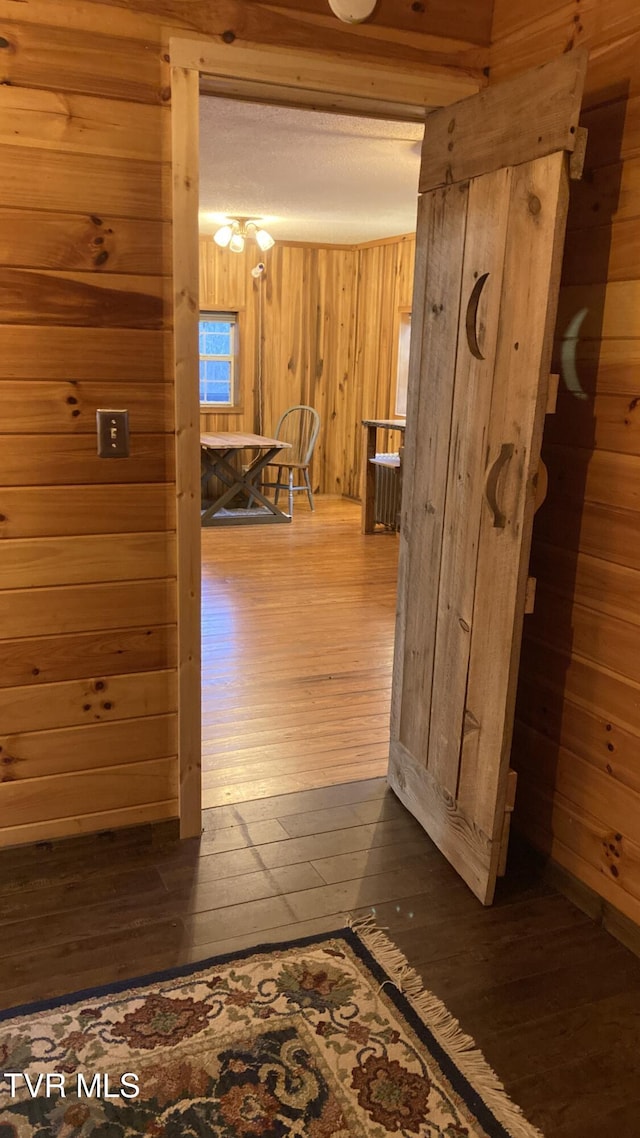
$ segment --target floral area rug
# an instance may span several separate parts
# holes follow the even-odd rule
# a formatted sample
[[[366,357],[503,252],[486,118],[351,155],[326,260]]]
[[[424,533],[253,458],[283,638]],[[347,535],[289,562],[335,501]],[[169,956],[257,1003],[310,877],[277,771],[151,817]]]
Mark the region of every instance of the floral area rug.
[[[163,974],[0,1014],[0,1138],[307,1138],[541,1138],[506,1097],[494,1074],[440,1002],[424,990],[399,951],[369,921],[328,935],[239,953]]]

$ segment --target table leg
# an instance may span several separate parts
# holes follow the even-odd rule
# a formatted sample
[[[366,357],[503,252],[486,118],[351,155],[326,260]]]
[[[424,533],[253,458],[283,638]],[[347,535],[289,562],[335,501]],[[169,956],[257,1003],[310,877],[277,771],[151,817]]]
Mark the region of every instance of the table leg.
[[[375,465],[369,460],[375,457],[376,449],[377,428],[370,424],[365,429],[362,487],[362,533],[371,534],[375,529],[375,502],[376,470]]]
[[[235,453],[230,448],[223,453],[203,449],[202,455],[205,472],[204,477],[215,474],[228,488],[201,514],[201,525],[244,524],[254,522],[290,522],[292,518],[265,497],[255,484],[261,472],[283,448],[274,447],[257,457],[246,471],[238,470],[228,460],[229,455]],[[239,493],[244,495],[249,503],[254,500],[265,509],[258,511],[247,508],[243,517],[241,510],[232,517],[226,515],[217,517],[227,504]]]

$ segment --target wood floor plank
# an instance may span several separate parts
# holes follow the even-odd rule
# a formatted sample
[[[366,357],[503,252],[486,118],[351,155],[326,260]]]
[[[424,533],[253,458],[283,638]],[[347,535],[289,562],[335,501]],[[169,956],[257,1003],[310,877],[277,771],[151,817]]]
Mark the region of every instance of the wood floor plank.
[[[377,541],[360,533],[360,506],[346,500],[320,497],[315,513],[297,507],[292,527],[233,527],[202,530],[203,608],[203,740],[205,807],[216,807],[279,796],[387,773],[389,708],[394,631],[397,540]]]
[[[285,792],[293,792],[315,788],[320,788],[336,784],[343,784],[345,780],[354,779],[370,774],[386,774],[388,763],[388,744],[384,741],[375,746],[367,745],[363,753],[355,756],[357,760],[337,767],[323,764],[311,770],[300,770],[294,775],[281,774],[268,778],[205,790],[202,797],[204,807],[223,805],[229,802],[240,803],[259,798],[267,798],[274,794]],[[351,754],[344,756],[354,758]]]
[[[516,1100],[551,1138],[638,1138],[635,1059],[640,1051],[640,963],[544,880],[542,860],[516,843],[492,909],[483,909],[370,764],[388,704],[393,623],[396,541],[361,537],[357,505],[320,503],[314,517],[297,508],[293,526],[209,531],[203,534],[205,655],[213,663],[204,688],[204,751],[211,791],[223,790],[229,775],[244,799],[250,787],[268,791],[271,797],[226,803],[204,811],[202,836],[179,843],[175,821],[0,851],[0,1008],[8,1007],[202,960],[215,954],[343,927],[350,915],[373,916],[476,1040]],[[275,558],[286,539],[306,553],[303,570],[288,565],[274,575]],[[293,779],[330,780],[341,772],[350,782],[284,792]],[[276,675],[268,671],[269,640],[277,649]],[[326,535],[317,523],[331,520],[336,532]],[[291,649],[299,632],[300,651],[295,661]]]
[[[235,806],[224,806],[209,810],[204,814],[203,825],[205,830],[224,826],[276,817],[282,819],[308,812],[315,813],[319,797],[312,791],[277,796]],[[328,790],[322,797],[323,809],[352,804],[362,805],[368,802],[377,803],[383,799],[388,803],[397,802],[387,786],[384,778],[364,779]],[[376,821],[375,817],[358,819],[358,821]]]
[[[210,912],[202,912],[185,918],[185,926],[194,944],[219,938],[222,931],[235,935],[251,932],[257,933],[292,920],[305,921],[318,916],[329,916],[351,911],[356,905],[369,905],[426,890],[428,877],[425,864],[418,858],[410,859],[402,868],[356,880],[290,893],[286,895]]]
[[[368,851],[384,846],[392,846],[407,835],[420,835],[420,843],[424,846],[418,825],[412,818],[359,826],[326,834],[313,834],[302,838],[279,840],[263,845],[257,844],[247,847],[212,854],[202,853],[195,870],[198,881],[228,879],[259,869],[268,869],[312,860],[330,853],[335,856],[360,851]],[[182,865],[167,869],[160,868],[161,877],[169,889],[193,880],[192,865]],[[320,863],[313,865],[326,882]]]
[[[527,1028],[531,1046],[540,1051],[540,1058],[536,1064],[536,1071],[538,1075],[565,1062],[569,1047],[572,1061],[582,1062],[589,1056],[604,1050],[615,1051],[619,1045],[636,1042],[640,1036],[640,992],[625,991],[607,998],[532,1021]],[[515,1045],[515,1038],[522,1030],[519,1025],[494,1037],[491,1042],[491,1063],[498,1070],[508,1062],[512,1080],[525,1079],[531,1074],[530,1063]],[[601,1129],[600,1134],[616,1134],[615,1130]],[[589,1029],[596,1024],[596,1030]]]
[[[603,1107],[614,1114],[627,1099],[637,1099],[638,1085],[637,1056],[637,1040],[630,1045],[616,1047],[612,1050],[603,1050],[582,1061],[559,1064],[540,1075],[536,1074],[512,1084],[511,1089],[528,1115],[546,1134],[557,1135],[561,1128],[573,1127],[581,1136],[595,1113]],[[634,1130],[600,1130],[601,1135],[613,1138],[623,1134],[633,1138]],[[637,1135],[637,1114],[635,1123]]]

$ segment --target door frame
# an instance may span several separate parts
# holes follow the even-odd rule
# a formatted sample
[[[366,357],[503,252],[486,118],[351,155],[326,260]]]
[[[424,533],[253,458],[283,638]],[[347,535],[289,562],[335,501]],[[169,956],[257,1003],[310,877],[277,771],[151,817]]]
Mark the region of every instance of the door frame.
[[[339,59],[327,53],[272,46],[237,46],[208,38],[170,38],[171,83],[173,280],[177,566],[177,674],[180,837],[185,838],[201,835],[201,656],[200,633],[201,580],[198,346],[199,292],[199,102],[201,77],[206,76],[206,93],[249,98],[267,103],[409,120],[422,120],[427,108],[449,104],[476,93],[483,84],[473,76],[443,68],[425,68],[377,64],[355,58]]]

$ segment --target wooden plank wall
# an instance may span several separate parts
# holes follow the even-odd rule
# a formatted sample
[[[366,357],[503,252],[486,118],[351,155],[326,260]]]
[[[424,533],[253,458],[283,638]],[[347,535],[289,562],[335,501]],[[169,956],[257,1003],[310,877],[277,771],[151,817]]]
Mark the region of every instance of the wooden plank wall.
[[[538,579],[535,613],[526,619],[513,761],[520,771],[515,822],[559,864],[633,921],[640,921],[640,436],[640,59],[640,0],[597,0],[587,5],[546,0],[534,10],[522,0],[496,0],[491,67],[491,83],[585,43],[591,50],[582,120],[589,133],[584,179],[572,187],[556,344],[556,369],[562,372],[557,414],[548,418],[543,452],[549,471],[549,495],[536,520],[532,570]],[[581,320],[576,362],[571,362],[576,319]]]
[[[491,4],[441,1],[413,7],[381,0],[374,20],[358,28],[336,21],[323,0],[242,3],[225,0],[0,0],[0,617],[0,845],[174,816],[177,812],[175,714],[175,508],[171,310],[169,38],[177,32],[223,36],[225,41],[313,49],[328,60],[359,57],[398,68],[411,64],[481,78],[489,41]],[[132,456],[127,462],[97,460],[95,452],[95,409],[111,403],[131,408]]]
[[[360,497],[362,418],[394,416],[396,360],[400,309],[410,307],[415,239],[407,235],[360,246],[319,246],[278,243],[268,254],[258,255],[252,245],[241,256],[220,249],[210,237],[201,237],[201,307],[238,312],[240,331],[240,405],[231,411],[202,412],[202,429],[259,430],[259,328],[262,303],[262,396],[264,433],[271,433],[284,409],[298,403],[309,403],[321,413],[321,429],[312,467],[312,486],[321,493]],[[262,255],[267,270],[262,278],[254,281],[250,271]]]

